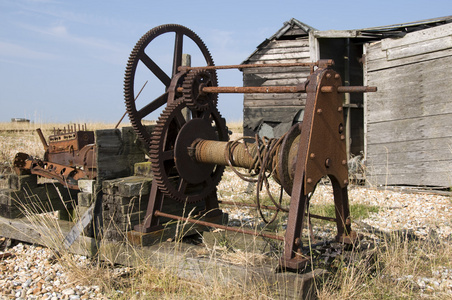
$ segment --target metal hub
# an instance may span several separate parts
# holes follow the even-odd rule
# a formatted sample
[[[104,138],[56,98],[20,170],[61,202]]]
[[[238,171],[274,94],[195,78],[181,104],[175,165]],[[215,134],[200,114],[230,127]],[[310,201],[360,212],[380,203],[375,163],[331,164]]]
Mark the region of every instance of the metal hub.
[[[216,108],[211,106],[203,111],[198,111],[188,108],[188,104],[182,98],[168,105],[162,113],[152,134],[150,150],[150,158],[155,179],[161,191],[165,194],[181,202],[191,203],[202,201],[214,191],[221,178],[224,167],[215,165],[202,165],[192,160],[189,155],[188,149],[196,138],[206,138],[210,140],[228,141],[228,134],[225,122]],[[184,108],[191,112],[191,120],[186,120],[183,113]]]
[[[217,103],[218,94],[214,93],[205,93],[201,90],[205,87],[217,86],[217,82],[215,73],[210,70],[199,70],[197,71],[190,71],[186,76],[183,83],[183,92],[184,98],[188,106],[197,110],[204,110],[208,109],[210,105],[216,105]]]

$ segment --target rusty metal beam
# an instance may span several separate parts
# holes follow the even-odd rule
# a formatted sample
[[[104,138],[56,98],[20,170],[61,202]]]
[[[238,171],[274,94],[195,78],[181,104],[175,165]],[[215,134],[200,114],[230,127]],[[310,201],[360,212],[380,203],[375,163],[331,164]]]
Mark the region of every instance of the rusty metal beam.
[[[229,86],[225,87],[215,87],[213,86],[209,87],[205,86],[200,88],[200,92],[207,93],[241,93],[245,94],[252,93],[306,93],[306,88],[305,83],[295,86],[271,86],[249,87],[233,87]],[[340,86],[336,88],[338,93],[355,93],[374,92],[378,91],[376,87],[362,86]],[[321,92],[326,93],[331,93],[335,91],[335,86],[321,86]],[[176,92],[183,93],[183,87],[178,87]]]
[[[226,205],[236,206],[247,207],[257,208],[259,206],[258,205],[250,203],[249,204],[245,203],[239,203],[232,201],[228,201],[218,200],[218,203]],[[324,220],[332,222],[336,222],[337,221],[335,218],[322,216],[316,214],[306,213],[305,214],[305,215],[310,217],[311,218]],[[260,205],[259,207],[263,209],[266,209],[276,211],[281,211],[280,209],[274,206],[272,206]]]
[[[218,224],[199,220],[195,219],[187,218],[175,215],[164,213],[158,210],[157,209],[154,213],[155,216],[160,217],[164,217],[180,221],[187,222],[199,225],[210,227],[217,228],[225,230],[230,231],[258,236],[262,236],[263,237],[277,240],[284,241],[284,237],[275,234],[271,234],[264,232],[259,232],[251,230],[240,228],[232,227]]]
[[[204,70],[209,70],[232,69],[240,69],[251,68],[274,67],[313,67],[321,65],[319,62],[308,62],[306,63],[288,63],[266,64],[252,64],[230,65],[214,66],[192,67],[188,67],[182,66],[178,67],[178,71]],[[333,64],[333,60],[325,60],[321,66],[330,66]]]

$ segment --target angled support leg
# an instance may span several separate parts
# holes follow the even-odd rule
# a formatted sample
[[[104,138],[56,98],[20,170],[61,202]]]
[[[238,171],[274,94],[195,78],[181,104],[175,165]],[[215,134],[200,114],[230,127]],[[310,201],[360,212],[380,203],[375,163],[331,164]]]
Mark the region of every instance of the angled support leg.
[[[157,184],[153,180],[151,187],[150,195],[145,218],[142,224],[136,225],[134,228],[135,231],[143,233],[148,233],[154,231],[159,230],[163,228],[159,223],[159,217],[155,216],[154,214],[156,210],[161,210],[162,208],[164,196],[158,188]]]
[[[335,178],[330,176],[333,188],[334,201],[336,214],[337,233],[336,240],[339,242],[347,244],[352,244],[356,241],[357,237],[356,232],[351,230],[351,224],[348,195],[347,186],[341,187],[339,183]]]

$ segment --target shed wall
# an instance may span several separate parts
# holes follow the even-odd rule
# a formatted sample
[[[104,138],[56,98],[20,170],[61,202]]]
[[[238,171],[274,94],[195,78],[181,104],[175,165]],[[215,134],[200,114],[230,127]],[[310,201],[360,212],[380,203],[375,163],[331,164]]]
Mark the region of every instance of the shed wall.
[[[290,94],[244,94],[244,131],[245,135],[254,135],[257,131],[261,136],[274,137],[278,137],[288,130],[297,114],[305,106],[306,94],[302,93]],[[271,64],[284,63],[311,62],[310,56],[309,37],[301,38],[293,40],[273,40],[261,48],[249,58],[248,64]],[[282,68],[266,67],[264,68],[251,68],[243,69],[244,86],[294,86],[305,81],[310,73],[310,69],[306,67],[298,67]]]
[[[407,34],[405,37],[397,39],[385,39],[366,46],[367,85],[378,87],[378,92],[367,94],[365,117],[366,137],[367,178],[371,184],[440,186],[447,187],[452,186],[452,69],[452,23]]]

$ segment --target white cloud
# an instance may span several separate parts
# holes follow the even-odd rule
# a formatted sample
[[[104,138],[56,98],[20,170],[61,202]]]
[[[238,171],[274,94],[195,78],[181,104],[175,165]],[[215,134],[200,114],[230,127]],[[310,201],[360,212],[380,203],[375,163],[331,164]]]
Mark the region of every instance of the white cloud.
[[[73,35],[70,31],[66,26],[62,25],[57,25],[49,27],[40,27],[34,26],[27,24],[22,23],[20,26],[25,29],[33,32],[53,37],[59,40],[58,43],[64,42],[72,45],[76,45],[86,47],[91,51],[123,52],[125,51],[128,52],[130,48],[127,48],[123,45],[103,39],[95,37]]]
[[[67,28],[65,26],[59,25],[57,26],[55,26],[48,29],[48,33],[58,36],[67,36],[68,34]]]

